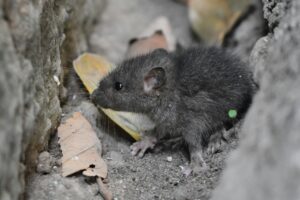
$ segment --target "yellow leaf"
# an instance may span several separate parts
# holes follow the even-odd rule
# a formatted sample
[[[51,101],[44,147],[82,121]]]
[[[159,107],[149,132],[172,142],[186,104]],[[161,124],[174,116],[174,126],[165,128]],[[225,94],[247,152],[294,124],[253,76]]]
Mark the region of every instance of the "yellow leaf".
[[[108,73],[109,72],[115,68],[116,67],[107,61],[107,60],[100,56],[88,53],[84,53],[73,62],[73,65],[76,72],[82,81],[84,85],[90,94],[96,89],[98,84],[100,80],[104,78]]]

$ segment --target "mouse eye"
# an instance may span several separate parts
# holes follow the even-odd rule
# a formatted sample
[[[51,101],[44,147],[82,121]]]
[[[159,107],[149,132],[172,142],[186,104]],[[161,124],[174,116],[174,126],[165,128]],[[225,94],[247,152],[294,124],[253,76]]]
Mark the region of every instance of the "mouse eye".
[[[123,88],[123,84],[119,82],[115,82],[115,89],[118,91],[122,89]]]

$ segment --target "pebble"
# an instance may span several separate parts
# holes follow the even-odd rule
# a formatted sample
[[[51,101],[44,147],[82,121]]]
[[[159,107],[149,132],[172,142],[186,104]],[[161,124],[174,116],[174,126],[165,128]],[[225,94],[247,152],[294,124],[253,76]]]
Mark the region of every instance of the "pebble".
[[[170,156],[168,156],[167,159],[168,162],[171,162],[172,161],[172,157]]]

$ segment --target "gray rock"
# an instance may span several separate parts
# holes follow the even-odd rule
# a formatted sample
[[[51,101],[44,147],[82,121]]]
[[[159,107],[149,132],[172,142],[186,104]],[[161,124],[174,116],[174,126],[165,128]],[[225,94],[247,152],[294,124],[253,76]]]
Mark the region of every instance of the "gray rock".
[[[292,0],[262,0],[264,4],[264,9],[263,7],[264,12],[264,16],[266,20],[267,19],[269,27],[272,29],[278,25],[282,17],[285,15],[287,7],[291,4]]]
[[[22,1],[12,0],[0,0],[0,93],[0,161],[0,199],[17,199],[24,188],[24,178],[23,163],[25,164],[27,174],[35,167],[38,153],[47,148],[50,134],[53,133],[58,124],[61,113],[59,94],[62,87],[63,74],[62,64],[66,64],[73,57],[80,52],[87,49],[87,40],[96,19],[98,19],[102,10],[104,0],[76,0],[71,2],[64,0],[52,0],[46,1],[26,0]],[[72,47],[70,51],[67,47]]]
[[[266,63],[265,63],[268,52],[269,42],[271,40],[270,36],[267,36],[260,38],[255,44],[252,50],[249,60],[251,67],[252,72],[253,70],[254,75],[254,79],[256,83],[262,82],[261,81],[262,77],[265,71],[265,69]]]
[[[55,162],[54,158],[51,156],[49,152],[45,151],[41,153],[40,154],[38,157],[37,172],[42,174],[46,174],[50,173],[53,166]]]
[[[98,187],[96,183],[91,184],[87,184],[87,183],[83,178],[81,179],[77,177],[73,177],[65,178],[57,174],[53,175],[35,175],[33,178],[38,182],[34,182],[33,188],[31,182],[29,183],[28,190],[26,196],[27,199],[40,200],[47,200],[51,199],[56,200],[72,200],[70,199],[77,200],[83,199],[94,200],[101,200],[102,198],[98,191]]]
[[[22,102],[23,94],[21,84],[22,77],[16,75],[21,70],[21,66],[13,46],[13,43],[9,28],[6,22],[2,19],[0,19],[0,32],[1,30],[0,39],[0,71],[1,69],[0,78],[0,89],[1,93],[0,98],[0,156],[1,163],[0,166],[0,199],[16,199],[21,190],[21,186],[19,180],[19,162],[21,150],[22,130],[22,112],[23,114]]]
[[[228,162],[220,183],[213,195],[213,200],[241,200],[268,200],[266,199],[278,200],[287,199],[292,200],[296,200],[300,199],[300,176],[299,172],[300,168],[300,136],[299,132],[300,128],[300,48],[300,1],[264,1],[265,5],[265,16],[271,26],[277,21],[278,25],[274,30],[274,34],[271,34],[270,41],[262,45],[254,51],[267,52],[260,55],[266,61],[257,63],[255,67],[262,69],[260,80],[259,78],[260,89],[256,96],[247,116],[242,130],[243,136],[240,146],[232,155]],[[289,6],[282,7],[283,4],[287,4],[292,4]],[[254,55],[259,52],[253,52]]]

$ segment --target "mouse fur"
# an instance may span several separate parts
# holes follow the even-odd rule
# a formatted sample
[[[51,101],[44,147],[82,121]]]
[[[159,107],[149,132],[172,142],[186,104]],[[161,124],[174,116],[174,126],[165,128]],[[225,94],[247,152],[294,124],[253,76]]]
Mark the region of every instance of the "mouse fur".
[[[91,96],[93,101],[98,105],[104,108],[110,108],[119,111],[126,111],[139,113],[147,115],[155,124],[155,128],[143,134],[145,138],[151,137],[150,142],[146,144],[141,141],[137,143],[135,155],[140,150],[142,155],[147,148],[152,148],[157,140],[152,138],[161,138],[166,135],[181,135],[189,148],[191,156],[191,162],[198,164],[203,165],[202,151],[208,144],[211,135],[216,134],[220,134],[225,127],[230,127],[243,117],[251,102],[255,89],[252,74],[249,70],[247,65],[235,56],[221,48],[215,47],[195,47],[177,52],[170,53],[162,49],[158,49],[148,54],[139,56],[126,60],[100,82],[98,87]],[[231,109],[237,111],[237,116],[234,118],[230,118],[228,113]],[[143,145],[149,146],[143,149]]]

